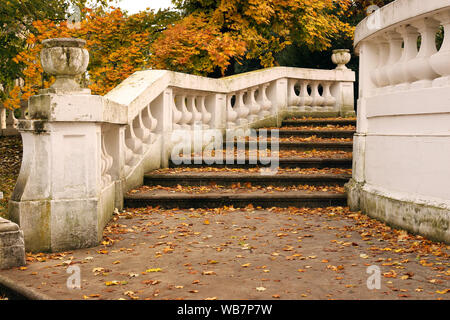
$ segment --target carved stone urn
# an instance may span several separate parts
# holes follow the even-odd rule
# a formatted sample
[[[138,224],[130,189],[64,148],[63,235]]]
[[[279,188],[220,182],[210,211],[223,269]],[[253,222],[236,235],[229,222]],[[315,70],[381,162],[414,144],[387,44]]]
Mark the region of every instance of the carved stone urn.
[[[337,65],[336,69],[339,70],[347,70],[346,64],[350,62],[351,58],[350,50],[348,49],[335,49],[337,50],[333,50],[332,58],[332,62]]]
[[[41,53],[41,63],[45,72],[56,77],[56,80],[49,90],[52,91],[61,91],[65,92],[84,91],[76,80],[76,77],[86,72],[89,61],[89,53],[84,47],[86,43],[84,40],[72,38],[56,38],[42,41],[44,47]]]

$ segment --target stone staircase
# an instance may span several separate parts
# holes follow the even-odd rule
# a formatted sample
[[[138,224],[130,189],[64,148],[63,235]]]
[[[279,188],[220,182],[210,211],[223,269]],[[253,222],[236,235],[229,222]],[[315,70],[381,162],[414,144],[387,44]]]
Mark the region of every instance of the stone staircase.
[[[267,155],[279,155],[279,164],[278,173],[271,175],[260,174],[265,166],[250,160],[255,154],[248,150],[253,138],[247,138],[245,142],[245,156],[233,149],[234,156],[229,152],[224,151],[224,161],[220,164],[209,164],[208,157],[202,156],[201,161],[194,161],[198,155],[194,154],[192,163],[177,166],[172,163],[170,168],[153,171],[145,175],[143,187],[129,192],[125,197],[125,207],[144,207],[148,206],[166,208],[211,208],[227,206],[244,207],[250,204],[256,207],[317,207],[344,206],[347,202],[344,187],[351,177],[353,136],[356,123],[355,119],[326,118],[310,119],[291,119],[283,121],[281,128],[264,128],[269,132],[273,129],[279,129],[278,150],[271,150],[270,136],[269,134]],[[230,142],[236,150],[237,142]]]

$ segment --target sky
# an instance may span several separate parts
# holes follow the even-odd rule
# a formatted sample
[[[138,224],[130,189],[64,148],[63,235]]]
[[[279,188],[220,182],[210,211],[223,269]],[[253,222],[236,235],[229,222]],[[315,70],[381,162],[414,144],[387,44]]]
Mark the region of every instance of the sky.
[[[162,8],[167,8],[172,6],[171,0],[121,0],[118,2],[118,6],[122,9],[126,10],[131,14],[133,14],[146,9],[146,8],[157,9],[155,10]]]

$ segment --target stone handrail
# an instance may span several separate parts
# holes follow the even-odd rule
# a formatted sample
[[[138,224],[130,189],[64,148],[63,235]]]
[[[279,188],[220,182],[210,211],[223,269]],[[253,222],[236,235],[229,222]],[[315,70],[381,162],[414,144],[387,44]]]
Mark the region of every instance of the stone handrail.
[[[125,175],[127,179],[136,170],[137,164],[143,161],[148,150],[152,150],[151,145],[156,144],[159,136],[163,133],[167,135],[176,130],[192,130],[196,124],[200,123],[203,130],[215,130],[222,134],[225,130],[258,126],[271,122],[276,126],[277,120],[283,113],[310,114],[314,112],[318,113],[350,116],[354,114],[353,107],[353,89],[354,73],[349,70],[320,70],[277,67],[221,79],[213,79],[162,70],[154,70],[137,72],[105,96],[105,103],[122,111],[116,112],[127,117],[116,122],[129,123],[125,130],[123,147],[126,151],[125,166]],[[164,141],[165,145],[169,145],[163,152],[161,163],[167,167],[168,157],[164,155],[170,153],[170,144]],[[150,155],[155,160],[154,151]],[[319,87],[323,88],[320,94]]]
[[[359,24],[355,32],[355,48],[357,52],[362,52],[360,96],[367,96],[382,95],[387,93],[408,90],[412,90],[430,87],[440,87],[449,84],[450,69],[447,62],[450,55],[450,2],[446,0],[423,1],[417,0],[397,0],[376,11]],[[441,26],[445,29],[444,36],[444,42],[438,52],[435,40]],[[418,49],[418,40],[420,36],[420,49]]]
[[[228,130],[235,131],[270,124],[276,126],[288,115],[353,116],[353,84],[356,74],[344,66],[351,59],[348,50],[336,50],[332,59],[339,67],[334,70],[319,70],[277,67],[219,79],[213,79],[161,70],[153,70],[136,72],[104,97],[91,95],[89,89],[83,89],[72,79],[86,70],[89,56],[81,39],[54,39],[45,41],[41,59],[44,70],[58,78],[53,86],[30,98],[27,119],[19,120],[17,125],[23,140],[24,154],[20,175],[10,203],[9,217],[23,228],[27,251],[55,251],[94,246],[101,240],[103,228],[109,221],[115,209],[122,209],[124,193],[143,184],[144,172],[168,166],[171,153],[180,143],[195,151],[199,144],[202,149],[213,137],[222,136]]]
[[[419,0],[396,0],[373,13],[358,25],[355,32],[355,50],[360,56],[360,68],[357,132],[354,141],[353,181],[348,185],[349,205],[354,209],[360,209],[372,216],[416,233],[420,233],[434,239],[450,242],[450,190],[447,185],[450,180],[450,169],[448,165],[450,152],[450,0],[423,1]],[[442,46],[438,49],[436,38],[444,29]]]

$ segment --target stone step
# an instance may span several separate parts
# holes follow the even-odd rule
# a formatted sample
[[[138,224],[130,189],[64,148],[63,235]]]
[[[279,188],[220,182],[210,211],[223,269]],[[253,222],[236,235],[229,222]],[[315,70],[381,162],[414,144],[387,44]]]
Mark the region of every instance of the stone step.
[[[292,157],[290,158],[279,158],[279,167],[283,168],[352,168],[352,158],[300,158]],[[270,159],[261,159],[264,161],[259,161],[256,163],[250,163],[250,158],[224,158],[222,163],[216,163],[214,159],[210,158],[203,158],[195,163],[195,158],[191,159],[191,163],[187,163],[176,165],[170,160],[169,165],[172,168],[182,167],[191,168],[197,168],[214,166],[220,168],[244,168],[265,167],[270,166]]]
[[[356,132],[355,130],[297,130],[283,129],[279,129],[279,138],[292,137],[303,137],[301,138],[315,136],[319,138],[352,138]]]
[[[351,125],[356,126],[356,120],[352,119],[322,119],[319,118],[315,119],[288,119],[283,121],[282,123],[282,127],[285,126],[318,126],[337,125],[346,126]]]
[[[313,149],[317,150],[352,151],[353,147],[353,142],[351,141],[314,141],[278,141],[279,151],[288,150],[313,150]],[[241,145],[237,142],[224,142],[223,148],[226,149],[228,144],[234,145],[234,149]],[[250,150],[250,144],[248,141],[244,143],[245,150]],[[267,141],[267,148],[272,149],[273,147],[271,141]],[[257,148],[259,146],[256,144]]]
[[[147,173],[144,177],[144,184],[147,186],[160,186],[171,187],[179,185],[184,186],[206,186],[214,184],[222,186],[230,186],[237,183],[245,184],[248,183],[259,186],[281,186],[304,185],[338,185],[342,186],[350,180],[351,175],[345,174],[310,174],[286,173],[271,175],[263,175],[260,173],[250,173],[216,172],[182,172],[184,173],[164,174]]]
[[[228,192],[198,194],[182,193],[175,193],[159,190],[144,193],[128,195],[125,198],[125,206],[129,208],[138,208],[148,206],[166,208],[211,208],[227,206],[234,206],[235,208],[244,207],[251,204],[255,207],[259,206],[264,208],[279,207],[319,207],[342,206],[346,205],[346,193],[320,192],[294,191],[266,193],[262,192],[239,193]]]

